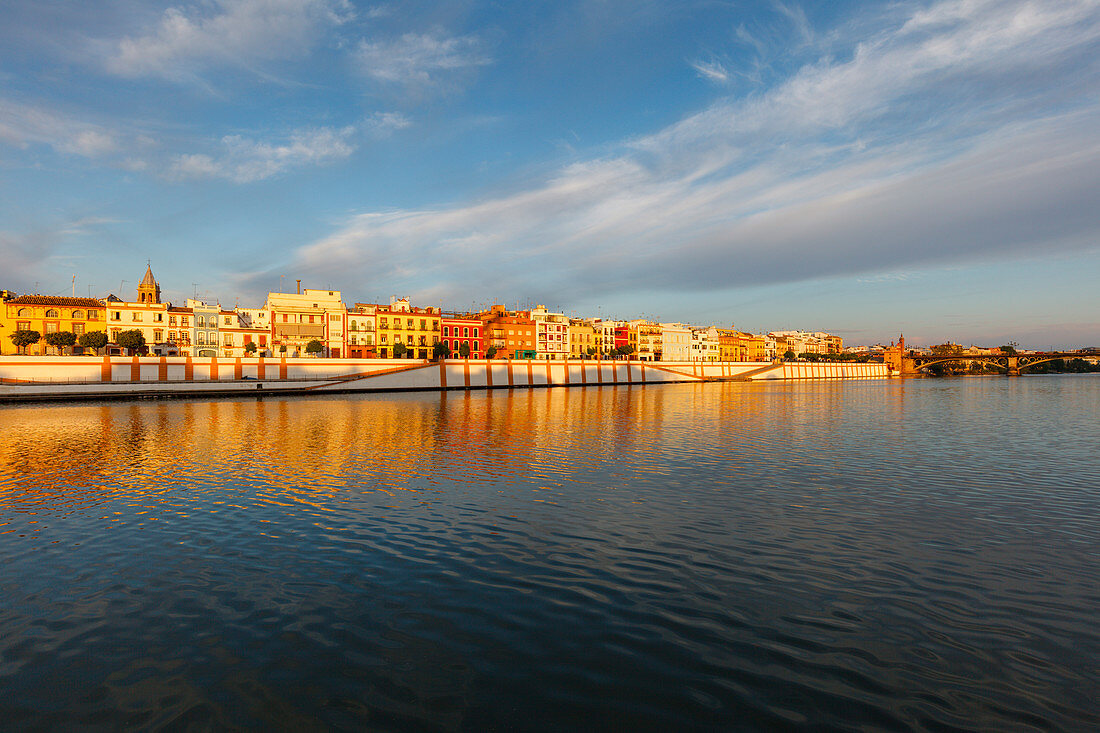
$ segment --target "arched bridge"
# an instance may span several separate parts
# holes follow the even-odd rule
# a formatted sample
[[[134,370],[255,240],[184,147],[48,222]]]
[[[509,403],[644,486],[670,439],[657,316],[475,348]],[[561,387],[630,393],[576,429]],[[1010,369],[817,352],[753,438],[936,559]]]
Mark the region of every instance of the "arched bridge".
[[[884,361],[894,370],[898,371],[903,376],[916,376],[935,364],[954,362],[980,363],[1003,369],[1007,376],[1020,376],[1023,370],[1039,364],[1062,359],[1066,360],[1085,357],[1081,352],[1037,352],[1015,355],[969,355],[965,354],[939,355],[927,355],[894,347],[884,352]]]

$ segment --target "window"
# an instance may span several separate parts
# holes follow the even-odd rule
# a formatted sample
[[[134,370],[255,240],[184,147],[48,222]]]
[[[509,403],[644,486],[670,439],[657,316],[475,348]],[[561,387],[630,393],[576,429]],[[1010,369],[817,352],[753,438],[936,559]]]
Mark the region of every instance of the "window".
[[[111,336],[112,342],[117,343],[117,340],[122,329],[116,328],[111,328]]]
[[[48,309],[45,313],[45,318],[58,318],[60,315],[57,309]]]
[[[427,320],[425,319],[420,319],[420,330],[427,330]]]
[[[388,320],[386,319],[380,319],[379,324],[380,324],[380,328],[385,329],[389,328],[388,327]]]
[[[30,330],[30,321],[22,321],[17,323],[16,330]]]
[[[380,337],[380,344],[386,344],[387,342],[387,335],[383,333]]]
[[[189,323],[189,318],[185,316],[182,316],[181,319],[180,325],[183,327],[188,327]]]
[[[143,314],[139,312],[133,312],[132,315],[132,321],[135,322],[141,322],[142,320],[142,316]]]
[[[87,318],[90,319],[98,319],[98,311],[96,310],[89,310],[87,313]]]
[[[449,336],[449,326],[444,326],[443,329],[443,336],[445,337]]]
[[[476,326],[473,330],[473,337],[477,338],[479,335],[479,330]]]
[[[464,327],[463,330],[463,337],[469,337],[470,333],[470,329],[468,327]]]
[[[413,345],[414,341],[414,339],[413,335],[409,334],[407,337],[407,344],[409,345]]]
[[[373,343],[373,339],[371,335],[365,335],[363,339],[363,344],[367,345],[371,345]]]
[[[71,319],[83,319],[84,317],[83,311],[79,310],[74,310],[71,315]]]
[[[171,327],[177,325],[177,320],[176,316],[170,314],[169,319],[169,324],[167,324]]]
[[[349,343],[352,345],[357,345],[357,337],[353,334],[350,338]]]
[[[205,319],[202,315],[196,317],[196,327],[202,328],[205,327]]]
[[[223,337],[223,347],[232,347],[233,343],[232,336],[229,334],[225,334]],[[216,343],[216,337],[211,337],[211,343]]]
[[[262,347],[266,347],[267,343],[266,335],[260,335],[259,338],[259,345]]]
[[[153,318],[154,322],[163,322],[163,313],[155,313]]]
[[[340,316],[338,315],[331,315],[330,318],[330,322],[339,322],[340,320]]]
[[[349,322],[349,325],[348,330],[352,332],[354,332],[358,330],[358,326],[357,322],[353,320]]]
[[[171,342],[175,342],[177,338],[177,335],[175,331],[169,331],[168,336],[168,341]]]
[[[223,321],[224,325],[231,325],[231,316],[224,316]]]
[[[161,343],[163,340],[163,330],[159,329],[155,329],[153,333],[153,339],[155,343]]]
[[[196,336],[196,343],[199,345],[205,345],[206,341],[205,332],[198,332]]]
[[[121,320],[121,312],[117,311],[113,311],[111,315],[112,320],[117,321]]]
[[[29,316],[28,309],[24,308],[21,308],[17,311],[16,316],[18,317]]]
[[[411,331],[414,327],[414,319],[410,318],[408,319],[407,320],[407,328]]]

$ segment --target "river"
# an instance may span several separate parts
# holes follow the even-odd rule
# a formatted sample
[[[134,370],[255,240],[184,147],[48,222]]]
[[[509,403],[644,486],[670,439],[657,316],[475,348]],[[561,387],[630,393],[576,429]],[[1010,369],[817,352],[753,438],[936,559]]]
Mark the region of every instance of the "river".
[[[1013,378],[707,384],[381,395],[0,406],[0,716],[4,729],[158,727],[414,730],[712,730],[820,728],[903,730],[1091,729],[1100,726],[1100,521],[1100,377],[1063,375]]]

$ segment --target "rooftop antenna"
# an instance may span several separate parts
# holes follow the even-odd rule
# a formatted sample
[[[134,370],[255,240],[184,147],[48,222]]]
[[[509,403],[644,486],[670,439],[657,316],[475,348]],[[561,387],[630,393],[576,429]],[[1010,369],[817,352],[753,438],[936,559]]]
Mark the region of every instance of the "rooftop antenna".
[[[192,283],[193,287],[193,299],[197,299],[197,283],[194,282]]]
[[[120,293],[122,293],[124,288],[124,283],[125,285],[126,280],[122,280],[120,283],[120,287],[119,289]]]

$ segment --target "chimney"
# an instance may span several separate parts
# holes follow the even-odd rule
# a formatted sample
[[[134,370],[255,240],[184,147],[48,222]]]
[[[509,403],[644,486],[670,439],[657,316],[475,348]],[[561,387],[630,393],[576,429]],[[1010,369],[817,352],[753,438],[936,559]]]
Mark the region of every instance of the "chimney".
[[[301,293],[301,279],[297,279],[296,281],[297,285],[297,294],[300,295]]]

